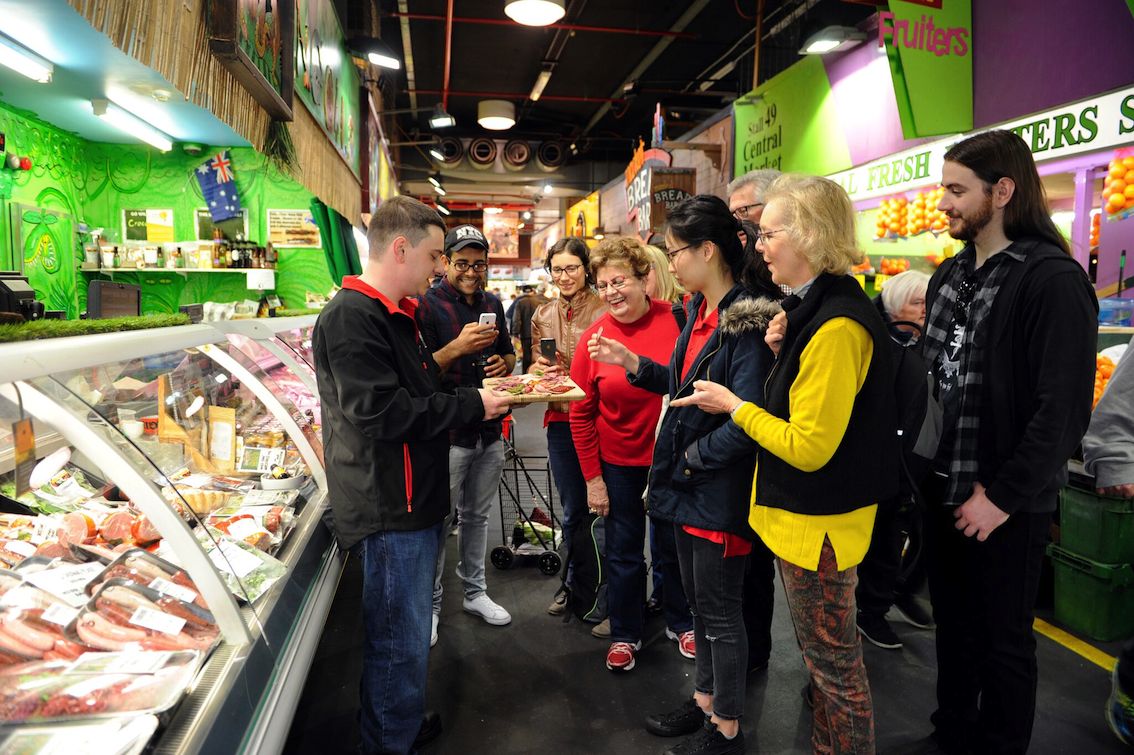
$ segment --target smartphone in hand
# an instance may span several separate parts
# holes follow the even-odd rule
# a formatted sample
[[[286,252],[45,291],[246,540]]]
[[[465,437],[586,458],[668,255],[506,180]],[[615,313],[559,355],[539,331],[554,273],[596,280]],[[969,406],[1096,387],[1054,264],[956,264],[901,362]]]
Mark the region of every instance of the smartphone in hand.
[[[496,327],[497,317],[496,313],[481,313],[479,316],[478,324],[482,326],[486,325]]]
[[[553,364],[556,364],[556,341],[552,338],[540,338],[540,352],[543,357]]]

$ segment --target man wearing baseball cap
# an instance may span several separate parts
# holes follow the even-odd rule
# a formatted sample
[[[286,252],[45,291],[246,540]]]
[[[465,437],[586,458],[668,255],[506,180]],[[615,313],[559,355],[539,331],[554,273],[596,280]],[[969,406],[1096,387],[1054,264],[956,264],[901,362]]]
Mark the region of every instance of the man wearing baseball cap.
[[[449,231],[445,238],[444,249],[447,267],[444,279],[425,293],[415,314],[423,339],[442,371],[442,385],[450,391],[458,387],[480,388],[484,379],[511,374],[517,357],[504,325],[504,309],[498,298],[486,291],[488,243],[480,229],[466,224]],[[460,427],[450,432],[449,479],[451,504],[459,519],[459,560],[456,571],[464,587],[463,609],[492,625],[502,626],[511,622],[511,615],[487,595],[485,568],[489,517],[496,505],[498,486],[504,463],[501,420],[496,419]],[[445,549],[442,542],[436,563],[431,644],[436,643],[441,604]],[[482,313],[495,314],[495,324],[479,325]]]

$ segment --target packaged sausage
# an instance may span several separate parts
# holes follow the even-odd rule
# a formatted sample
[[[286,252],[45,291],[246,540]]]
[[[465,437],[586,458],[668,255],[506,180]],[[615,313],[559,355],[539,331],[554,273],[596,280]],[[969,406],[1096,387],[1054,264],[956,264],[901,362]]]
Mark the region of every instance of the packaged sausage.
[[[134,584],[142,585],[159,593],[171,596],[187,603],[192,603],[207,610],[207,605],[193,582],[184,570],[140,548],[134,548],[124,552],[90,581],[85,587],[85,592],[92,596],[100,585],[112,579],[121,579]]]
[[[0,666],[35,660],[72,660],[89,649],[66,636],[65,627],[77,616],[77,611],[63,601],[25,580],[20,574],[0,570]]]
[[[118,651],[134,649],[151,650],[208,652],[219,642],[220,634],[212,614],[201,607],[122,579],[112,579],[103,583],[73,621],[65,628],[68,636],[97,650]]]

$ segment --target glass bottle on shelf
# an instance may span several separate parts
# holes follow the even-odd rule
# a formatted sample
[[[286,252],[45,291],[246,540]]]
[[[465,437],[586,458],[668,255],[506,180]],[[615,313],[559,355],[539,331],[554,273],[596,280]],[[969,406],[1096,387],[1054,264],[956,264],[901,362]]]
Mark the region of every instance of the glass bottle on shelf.
[[[156,267],[160,269],[165,267],[165,259],[164,248],[162,245],[158,245],[156,252]]]
[[[278,256],[271,242],[269,241],[266,246],[266,267],[270,269],[276,269],[278,262]]]
[[[121,267],[121,259],[118,246],[116,245],[113,249],[113,263],[112,267],[115,269]]]

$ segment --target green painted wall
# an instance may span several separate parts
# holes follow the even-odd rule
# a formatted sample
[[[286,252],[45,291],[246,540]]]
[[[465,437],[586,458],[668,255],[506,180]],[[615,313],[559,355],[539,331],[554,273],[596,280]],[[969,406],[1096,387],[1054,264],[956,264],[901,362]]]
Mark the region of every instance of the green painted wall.
[[[89,142],[0,103],[0,131],[6,135],[8,152],[32,157],[32,171],[0,170],[0,269],[16,269],[19,254],[30,282],[49,309],[62,309],[73,319],[86,307],[86,282],[99,274],[79,273],[83,249],[75,228],[79,221],[106,229],[110,242],[122,241],[122,210],[127,209],[174,209],[174,238],[184,241],[195,239],[194,212],[205,205],[193,171],[214,152],[189,157],[178,149],[164,155],[149,147]],[[142,284],[144,313],[175,312],[179,304],[259,298],[259,293],[247,290],[243,274],[151,272],[114,274],[117,281]],[[307,208],[312,196],[305,188],[267,163],[266,159],[250,148],[232,148],[230,152],[242,204],[249,212],[249,237],[262,242],[266,237],[267,208]],[[285,249],[281,251],[275,290],[289,307],[303,307],[307,290],[326,294],[332,284],[322,249]]]

